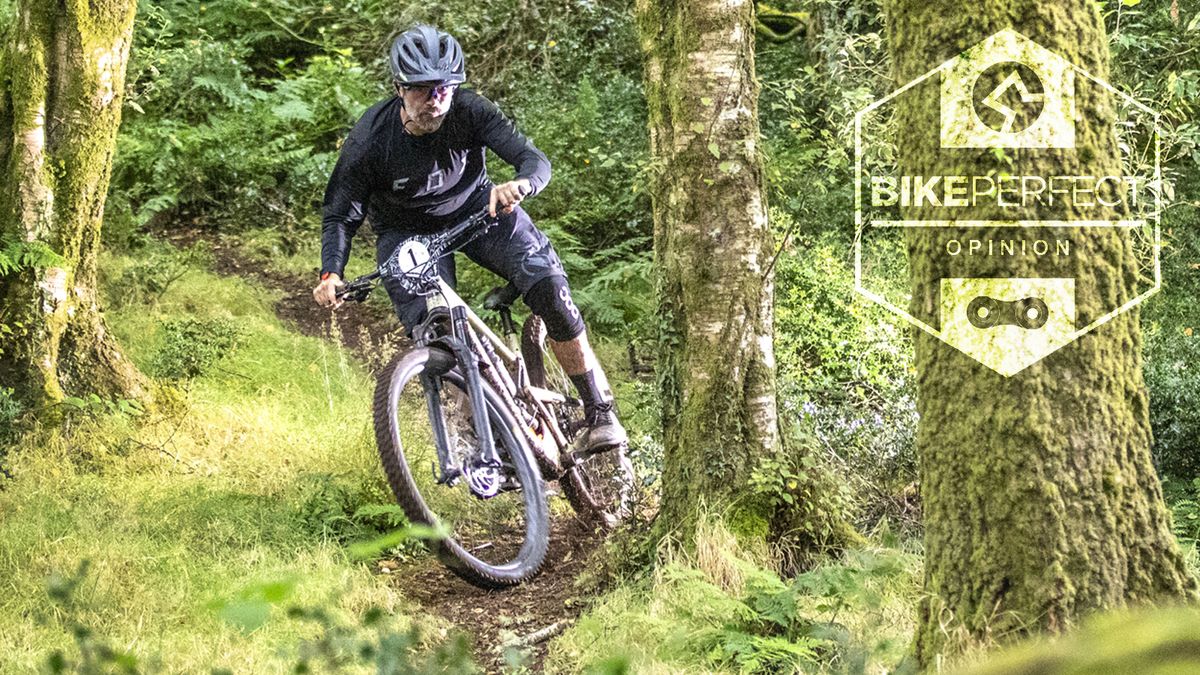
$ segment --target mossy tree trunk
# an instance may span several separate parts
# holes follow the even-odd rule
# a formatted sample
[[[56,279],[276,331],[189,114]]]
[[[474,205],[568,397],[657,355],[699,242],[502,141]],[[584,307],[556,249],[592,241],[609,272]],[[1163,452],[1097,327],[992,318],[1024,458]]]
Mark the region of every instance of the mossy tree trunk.
[[[1197,583],[1188,573],[1171,531],[1150,454],[1151,439],[1138,313],[1131,310],[1012,377],[1005,378],[929,335],[917,332],[918,444],[925,523],[925,599],[921,602],[915,651],[925,667],[970,645],[1011,639],[1031,632],[1064,630],[1084,614],[1127,604],[1196,597]],[[1108,46],[1097,7],[1087,0],[1053,2],[981,0],[965,11],[956,3],[884,0],[896,83],[907,83],[1000,30],[1011,28],[1102,79],[1107,79]],[[1027,175],[1121,175],[1120,160],[1113,128],[1114,107],[1108,92],[1094,85],[1076,87],[1076,151],[1071,152],[1008,151],[1017,168],[1004,169],[988,151],[952,170],[935,156],[936,134],[908,133],[898,146],[903,175],[981,175],[991,168]],[[1079,314],[1097,317],[1129,295],[1138,264],[1124,235],[1112,227],[1076,233],[1070,275],[1096,281],[1076,288]],[[955,276],[935,239],[912,233],[907,238],[914,312],[938,306],[928,279]],[[897,129],[938,129],[937,81],[932,80],[929,96],[900,97]],[[1009,260],[1007,269],[972,276],[1039,276],[1033,261]]]
[[[676,528],[686,541],[698,505],[733,509],[726,515],[739,534],[767,535],[770,513],[747,498],[749,476],[758,460],[780,452],[774,375],[773,336],[772,239],[769,231],[758,142],[757,87],[754,77],[754,6],[752,0],[687,2],[672,0],[639,0],[637,8],[643,48],[654,172],[652,191],[660,328],[659,381],[662,400],[665,449],[661,522]]]
[[[95,393],[135,396],[141,394],[140,377],[107,336],[97,300],[97,262],[102,218],[120,115],[136,0],[19,0],[0,62],[0,230],[8,239],[45,244],[64,259],[64,264],[22,271],[0,279],[0,321],[15,332],[0,337],[0,382],[16,387],[20,396],[35,406],[53,403],[72,393]]]

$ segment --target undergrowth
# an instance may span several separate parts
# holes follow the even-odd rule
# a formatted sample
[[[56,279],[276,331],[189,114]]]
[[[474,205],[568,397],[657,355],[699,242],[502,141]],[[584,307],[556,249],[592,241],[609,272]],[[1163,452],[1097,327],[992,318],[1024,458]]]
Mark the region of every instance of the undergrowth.
[[[0,484],[0,574],[6,589],[0,598],[0,672],[32,672],[58,664],[77,673],[87,658],[118,673],[127,654],[142,672],[286,672],[307,658],[313,672],[329,672],[327,657],[343,660],[348,673],[367,669],[367,662],[328,651],[371,644],[381,653],[391,644],[415,644],[409,630],[420,626],[445,633],[433,618],[414,619],[406,599],[369,563],[351,559],[345,544],[376,538],[400,524],[378,470],[369,423],[370,379],[340,349],[289,331],[274,317],[275,294],[238,279],[221,278],[193,266],[162,288],[137,290],[142,302],[117,304],[106,320],[128,355],[145,373],[186,353],[200,338],[163,326],[222,325],[237,333],[237,348],[207,342],[213,360],[173,385],[162,385],[153,408],[87,396],[71,402],[66,424],[55,430],[35,429],[6,458],[13,477]],[[139,265],[134,257],[109,257],[102,262],[105,279],[131,279],[122,273]],[[89,570],[71,585],[68,608],[62,586],[86,559]],[[287,593],[274,603],[259,590],[283,583]],[[236,621],[248,603],[256,622]],[[0,405],[0,415],[15,416],[11,405]],[[120,659],[102,665],[103,652]]]
[[[702,519],[697,527],[695,550],[686,553],[665,544],[652,571],[621,585],[597,602],[581,620],[553,644],[547,663],[548,672],[612,672],[667,673],[692,672],[745,673],[813,672],[862,673],[895,667],[903,657],[913,630],[913,606],[919,590],[920,555],[882,530],[872,547],[850,552],[788,580],[776,574],[777,564],[766,551],[743,548],[717,519]]]

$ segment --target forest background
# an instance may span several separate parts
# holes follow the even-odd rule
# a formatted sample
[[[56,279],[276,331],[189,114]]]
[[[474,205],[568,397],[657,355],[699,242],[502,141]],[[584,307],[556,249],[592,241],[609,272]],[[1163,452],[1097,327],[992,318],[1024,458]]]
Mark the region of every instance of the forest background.
[[[134,401],[69,398],[67,433],[45,448],[15,435],[34,418],[0,385],[0,572],[9,587],[0,601],[0,662],[16,669],[121,657],[146,669],[254,671],[339,654],[353,644],[401,643],[414,662],[466,664],[473,657],[436,622],[424,627],[410,598],[372,572],[381,552],[358,559],[346,546],[386,533],[402,522],[387,500],[366,421],[370,365],[328,343],[302,337],[277,319],[262,278],[313,280],[318,262],[321,198],[342,138],[364,109],[387,94],[384,50],[394,29],[424,20],[456,35],[466,50],[470,85],[499,103],[554,163],[552,186],[526,206],[564,257],[578,302],[614,371],[647,492],[653,494],[661,466],[655,386],[633,372],[651,369],[656,335],[642,58],[630,3],[586,0],[448,0],[435,6],[366,0],[329,3],[304,0],[141,1],[106,219],[102,283],[110,327],[142,370],[159,378],[171,403],[147,416]],[[771,499],[802,501],[807,470],[838,475],[833,499],[869,539],[862,549],[797,566],[737,547],[717,526],[705,534],[720,561],[643,551],[617,540],[606,593],[550,650],[546,667],[708,668],[752,672],[813,663],[840,670],[899,664],[907,644],[920,575],[920,510],[914,449],[915,395],[910,330],[852,294],[853,113],[893,89],[878,2],[808,0],[763,8],[756,58],[770,218],[781,251],[776,264],[776,350],[784,429],[817,450],[804,466],[761,466],[754,488]],[[1142,311],[1155,457],[1178,535],[1195,569],[1200,526],[1200,383],[1197,297],[1200,283],[1200,9],[1185,2],[1099,2],[1111,43],[1113,83],[1164,115],[1164,169],[1176,196],[1163,218],[1163,290]],[[478,300],[495,280],[464,265],[459,275],[465,297]],[[30,253],[14,241],[0,242],[0,273]],[[243,279],[220,260],[224,246],[249,263]],[[518,649],[506,661],[514,671],[530,665]],[[354,273],[372,264],[358,243]],[[418,557],[416,546],[404,544],[387,555]],[[654,554],[668,556],[651,573],[643,563]],[[0,1],[0,23],[11,23],[11,6]],[[492,157],[493,177],[508,169]]]

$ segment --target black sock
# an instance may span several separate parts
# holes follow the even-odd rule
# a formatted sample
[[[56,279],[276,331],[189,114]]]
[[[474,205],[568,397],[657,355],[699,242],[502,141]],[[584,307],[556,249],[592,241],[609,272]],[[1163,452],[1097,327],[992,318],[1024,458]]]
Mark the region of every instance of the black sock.
[[[579,393],[586,412],[591,412],[604,400],[596,382],[595,373],[594,369],[578,375],[571,375],[570,378]]]

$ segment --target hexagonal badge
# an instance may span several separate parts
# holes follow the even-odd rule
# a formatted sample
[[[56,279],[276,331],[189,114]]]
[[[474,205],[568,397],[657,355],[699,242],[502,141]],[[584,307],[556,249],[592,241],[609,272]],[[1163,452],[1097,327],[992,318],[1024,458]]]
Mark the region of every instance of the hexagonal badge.
[[[1160,288],[1159,215],[1162,208],[1158,114],[1047,48],[1012,30],[1002,30],[860,111],[855,117],[855,291],[1005,376],[1012,376],[1149,297]],[[1091,275],[1081,258],[1095,254],[1099,247],[1124,247],[1137,265],[1116,284],[1110,275]],[[1116,125],[1102,112],[1109,101],[1115,106]]]

